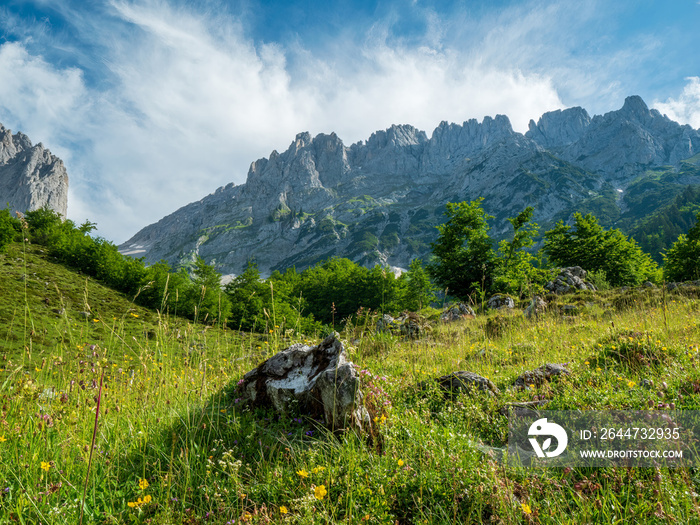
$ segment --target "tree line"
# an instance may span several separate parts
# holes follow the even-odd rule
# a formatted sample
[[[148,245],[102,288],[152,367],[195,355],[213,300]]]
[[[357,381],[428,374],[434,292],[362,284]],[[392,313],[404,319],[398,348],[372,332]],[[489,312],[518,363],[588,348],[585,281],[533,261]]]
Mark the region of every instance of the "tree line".
[[[220,273],[198,256],[188,268],[173,269],[163,261],[147,266],[144,260],[123,256],[114,244],[100,237],[91,236],[96,224],[87,221],[79,226],[46,207],[14,218],[8,209],[0,210],[0,251],[11,242],[25,240],[46,247],[49,254],[65,265],[76,269],[131,297],[139,305],[205,322],[225,324],[233,329],[259,331],[292,329],[307,333],[322,331],[364,311],[384,312],[415,311],[433,303],[438,296],[463,299],[500,292],[522,297],[541,292],[554,267],[578,265],[591,272],[597,281],[612,286],[638,285],[646,281],[676,281],[700,279],[700,211],[687,234],[681,234],[665,254],[663,269],[632,239],[616,229],[605,230],[593,215],[575,214],[571,225],[561,221],[543,235],[543,246],[537,253],[532,249],[539,235],[539,227],[533,220],[534,211],[531,206],[509,220],[512,230],[510,238],[496,244],[489,234],[491,216],[482,209],[482,198],[470,202],[448,203],[445,212],[446,222],[438,227],[438,239],[431,245],[432,254],[425,267],[420,259],[413,259],[408,270],[399,276],[378,265],[368,269],[347,259],[335,257],[299,272],[293,267],[262,280],[254,260],[250,260],[245,270],[222,288]]]

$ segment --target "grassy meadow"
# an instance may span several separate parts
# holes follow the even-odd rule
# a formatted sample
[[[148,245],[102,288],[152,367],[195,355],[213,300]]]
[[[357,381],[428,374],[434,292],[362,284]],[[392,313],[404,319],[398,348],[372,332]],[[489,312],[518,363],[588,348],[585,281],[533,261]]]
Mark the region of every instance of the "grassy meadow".
[[[700,523],[700,473],[694,469],[629,469],[619,468],[515,469],[498,462],[488,450],[507,446],[508,418],[500,411],[507,403],[549,399],[548,410],[599,409],[700,409],[700,290],[688,287],[665,293],[659,288],[577,293],[556,299],[546,314],[534,321],[523,319],[521,303],[511,314],[478,314],[476,319],[447,324],[437,323],[438,310],[423,310],[430,328],[415,341],[373,331],[377,314],[368,313],[343,326],[337,326],[350,360],[360,368],[366,405],[374,422],[369,440],[351,432],[332,434],[302,414],[283,415],[241,406],[234,390],[242,375],[279,350],[297,342],[318,343],[324,334],[302,334],[277,328],[283,324],[271,311],[264,333],[242,333],[144,309],[127,298],[48,259],[39,247],[14,243],[0,258],[0,523],[49,524],[108,523],[192,524],[325,523],[409,524],[456,523]],[[497,398],[475,393],[446,399],[437,389],[420,390],[419,383],[458,370],[468,370],[491,379],[502,392]],[[567,363],[572,375],[536,388],[522,391],[508,388],[519,374],[548,362]],[[563,304],[575,306],[562,315]]]

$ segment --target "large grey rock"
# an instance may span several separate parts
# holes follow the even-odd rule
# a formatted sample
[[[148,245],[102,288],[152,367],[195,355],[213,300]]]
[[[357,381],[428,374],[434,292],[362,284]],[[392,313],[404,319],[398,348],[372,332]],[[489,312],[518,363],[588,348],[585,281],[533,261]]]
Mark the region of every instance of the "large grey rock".
[[[60,214],[65,218],[67,213],[68,178],[64,164],[40,143],[33,145],[27,136],[21,133],[13,134],[0,123],[0,209],[9,204],[10,210],[21,212],[32,211],[46,206]]]
[[[360,391],[360,379],[352,363],[346,360],[344,347],[334,333],[318,345],[313,347],[301,344],[296,344],[276,354],[246,374],[238,387],[242,402],[249,402],[259,406],[271,406],[278,412],[284,414],[299,410],[308,415],[317,417],[323,415],[328,426],[332,429],[353,428],[361,432],[369,422],[369,415],[362,403],[362,395]]]

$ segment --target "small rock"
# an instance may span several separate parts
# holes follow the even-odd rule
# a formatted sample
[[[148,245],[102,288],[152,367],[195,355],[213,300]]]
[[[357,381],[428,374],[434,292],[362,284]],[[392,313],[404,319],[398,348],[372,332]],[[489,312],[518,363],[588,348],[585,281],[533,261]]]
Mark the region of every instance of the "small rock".
[[[534,296],[529,305],[524,312],[525,317],[529,319],[533,317],[537,317],[545,312],[547,304],[542,298],[538,296]]]
[[[534,400],[536,401],[506,403],[499,411],[500,414],[505,416],[514,415],[518,417],[528,417],[537,416],[537,408],[541,408],[548,404],[550,400]]]
[[[469,393],[476,389],[487,393],[492,396],[499,394],[500,392],[496,386],[488,379],[471,372],[465,371],[457,371],[447,375],[436,379],[440,387],[444,390],[451,393],[458,393],[460,392]]]
[[[587,272],[577,265],[573,267],[559,268],[559,274],[554,281],[549,281],[545,286],[546,289],[555,294],[565,294],[577,290],[587,290],[596,291],[596,287],[591,283],[586,283],[585,279]]]
[[[443,322],[452,322],[464,319],[475,319],[475,313],[471,307],[463,303],[459,303],[447,309],[441,314],[440,319]]]
[[[512,298],[504,295],[496,294],[489,299],[487,303],[487,308],[492,309],[497,309],[506,308],[510,309],[514,308],[515,304]]]
[[[538,386],[546,382],[550,381],[553,377],[561,375],[569,375],[570,371],[566,367],[567,363],[548,363],[534,370],[525,372],[518,377],[514,382],[514,386],[520,388],[526,388],[532,385]]]

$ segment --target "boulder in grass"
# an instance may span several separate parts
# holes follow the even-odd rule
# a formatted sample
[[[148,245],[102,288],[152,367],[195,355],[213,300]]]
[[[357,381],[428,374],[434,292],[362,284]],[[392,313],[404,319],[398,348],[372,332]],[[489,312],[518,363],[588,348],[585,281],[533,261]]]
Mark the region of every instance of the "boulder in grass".
[[[369,415],[362,402],[362,395],[360,391],[360,378],[353,364],[346,360],[344,347],[335,332],[317,346],[296,344],[279,352],[245,375],[238,386],[242,402],[248,402],[258,406],[268,406],[283,414],[295,413],[300,410],[302,414],[317,418],[324,418],[328,426],[333,430],[352,428],[359,431],[367,430],[370,423]]]
[[[587,272],[577,265],[573,267],[559,268],[559,274],[554,281],[550,281],[543,287],[552,293],[559,295],[564,294],[578,290],[587,290],[596,291],[596,287],[591,283],[585,282]]]
[[[514,308],[515,304],[513,299],[507,295],[496,294],[489,299],[487,303],[487,308],[492,309],[504,309],[502,308],[510,309]]]
[[[539,296],[534,296],[530,303],[530,305],[525,309],[524,314],[526,318],[530,319],[534,317],[535,318],[544,313],[547,307],[547,303]]]
[[[398,328],[398,324],[395,319],[391,316],[387,314],[383,314],[376,322],[376,331],[380,333],[386,332],[390,333]]]
[[[526,388],[532,385],[539,386],[550,381],[553,377],[563,375],[569,375],[570,371],[566,367],[568,363],[548,363],[534,370],[525,372],[515,379],[514,386],[517,388]]]
[[[440,316],[440,320],[447,323],[465,319],[475,319],[475,313],[471,307],[463,303],[459,303],[445,310]]]
[[[450,394],[465,393],[470,393],[477,391],[485,392],[492,396],[499,394],[500,392],[493,382],[486,378],[474,373],[466,371],[457,371],[436,379],[440,388]]]

